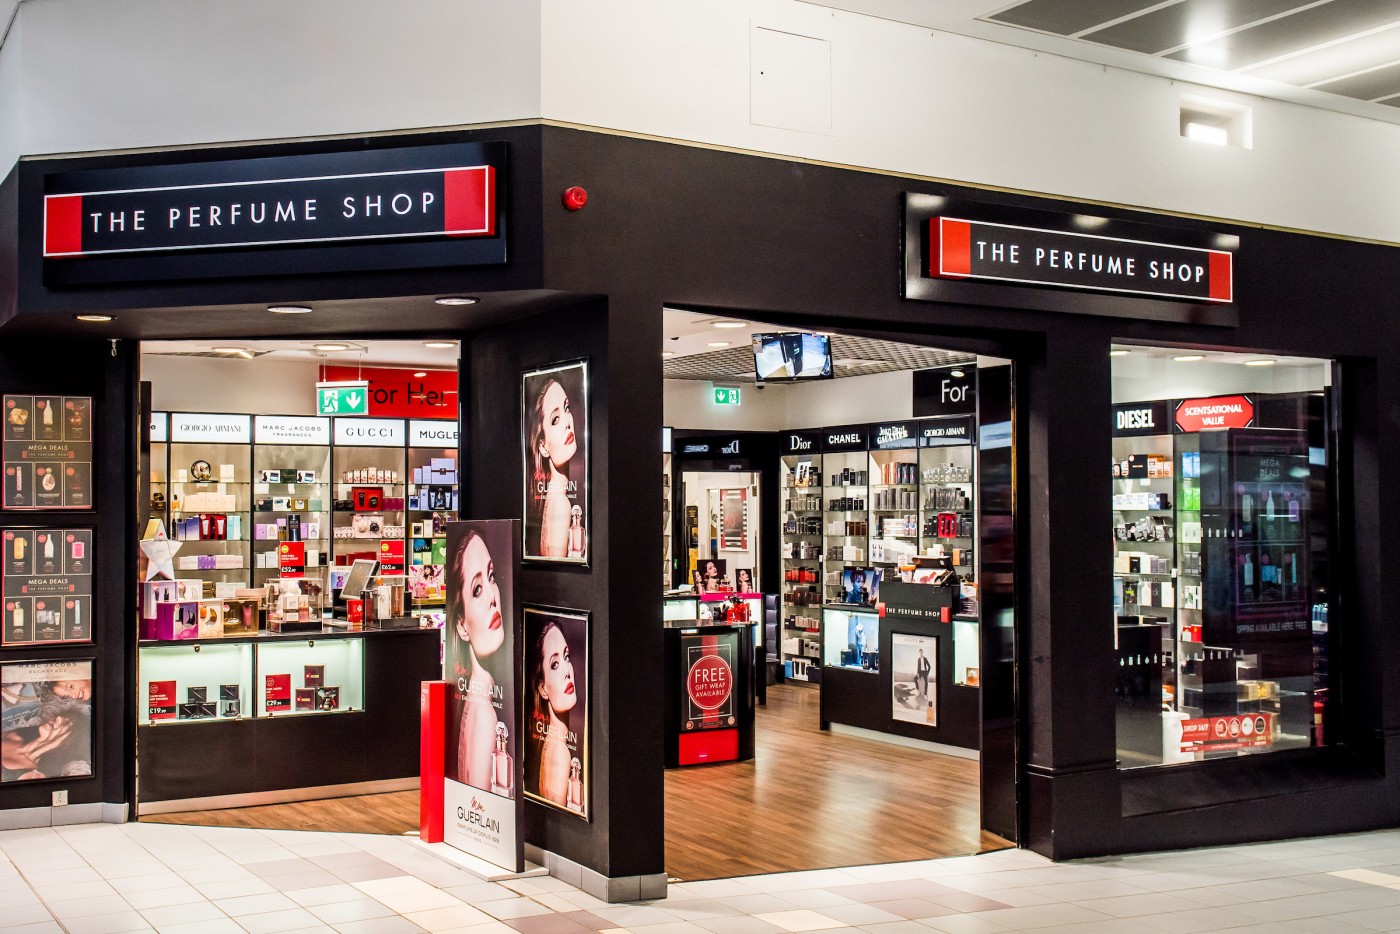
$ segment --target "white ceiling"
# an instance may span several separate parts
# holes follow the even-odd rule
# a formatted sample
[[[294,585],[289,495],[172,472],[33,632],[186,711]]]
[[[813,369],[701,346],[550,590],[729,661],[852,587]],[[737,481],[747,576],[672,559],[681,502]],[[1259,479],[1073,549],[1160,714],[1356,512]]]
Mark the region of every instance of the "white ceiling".
[[[1193,83],[1284,100],[1400,124],[1400,3],[1395,0],[1015,0],[802,0],[810,3]]]

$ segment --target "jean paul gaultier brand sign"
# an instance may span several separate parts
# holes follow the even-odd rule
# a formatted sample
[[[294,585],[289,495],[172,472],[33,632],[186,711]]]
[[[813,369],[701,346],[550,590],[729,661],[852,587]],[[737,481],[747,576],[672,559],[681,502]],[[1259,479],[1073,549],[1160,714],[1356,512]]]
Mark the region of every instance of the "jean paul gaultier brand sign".
[[[1223,251],[941,216],[929,220],[929,275],[943,278],[972,279],[1075,288],[1222,303],[1233,301],[1232,253]]]
[[[920,434],[919,427],[916,423],[902,422],[898,423],[879,424],[872,427],[872,446],[878,449],[885,450],[919,447]]]
[[[119,181],[108,171],[49,176],[44,202],[43,256],[50,259],[175,250],[218,249],[417,237],[493,237],[497,231],[497,170],[481,147],[437,147],[127,169]]]

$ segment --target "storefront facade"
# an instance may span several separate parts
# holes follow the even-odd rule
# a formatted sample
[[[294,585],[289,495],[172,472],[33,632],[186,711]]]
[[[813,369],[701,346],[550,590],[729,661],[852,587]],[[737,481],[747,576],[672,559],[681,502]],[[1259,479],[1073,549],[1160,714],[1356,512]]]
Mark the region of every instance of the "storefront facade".
[[[93,397],[96,507],[81,524],[93,529],[95,617],[90,645],[0,649],[0,662],[93,659],[94,754],[90,779],[0,785],[0,820],[48,823],[52,790],[66,788],[87,819],[121,819],[133,799],[135,555],[129,545],[137,514],[133,481],[140,427],[133,340],[156,337],[370,335],[461,339],[463,515],[478,519],[518,517],[520,372],[586,356],[591,362],[593,558],[586,568],[527,566],[521,578],[528,601],[592,612],[591,820],[527,806],[523,839],[608,881],[615,898],[644,896],[662,874],[662,639],[653,589],[635,583],[660,537],[660,308],[703,308],[780,323],[797,318],[876,337],[921,337],[1013,360],[1010,501],[1001,505],[1008,556],[1004,631],[984,633],[983,656],[996,651],[1009,681],[998,688],[984,662],[982,755],[1005,765],[984,826],[1054,859],[1362,829],[1392,824],[1400,815],[1394,740],[1400,713],[1389,686],[1400,648],[1387,625],[1383,517],[1400,506],[1379,471],[1400,452],[1400,432],[1384,413],[1398,365],[1386,300],[1400,279],[1388,247],[1035,198],[554,126],[536,125],[439,134],[21,161],[3,185],[0,372],[6,393]],[[1332,514],[1329,518],[1330,689],[1324,742],[1282,752],[1125,770],[1116,751],[1112,480],[1112,347],[1120,344],[1309,357],[1332,362]],[[123,171],[150,169],[198,185],[203,164],[363,153],[390,161],[404,148],[465,144],[498,150],[498,255],[467,257],[447,241],[424,238],[391,246],[163,248],[144,257],[45,258],[44,198],[62,176],[120,182]],[[1166,297],[1035,282],[925,277],[927,205],[946,200],[976,221],[1047,230],[1087,215],[1097,231],[1160,230],[1153,242],[1230,254],[1233,292]],[[310,304],[316,313],[294,321],[267,314],[270,303]],[[7,527],[69,521],[58,514],[4,513]],[[480,303],[444,316],[432,297],[470,294]],[[76,322],[76,314],[115,315],[111,323]]]

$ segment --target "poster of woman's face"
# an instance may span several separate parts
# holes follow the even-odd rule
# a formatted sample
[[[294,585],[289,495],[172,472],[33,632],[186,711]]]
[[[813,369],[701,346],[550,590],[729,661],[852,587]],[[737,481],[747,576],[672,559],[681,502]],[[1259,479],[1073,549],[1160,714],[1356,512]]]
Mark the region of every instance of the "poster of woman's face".
[[[0,666],[0,782],[83,777],[92,775],[92,710],[93,686],[91,661],[17,663]]]
[[[524,702],[527,713],[523,783],[526,796],[589,820],[588,767],[586,733],[588,725],[587,689],[588,614],[575,611],[526,608],[524,612],[525,664]]]
[[[588,558],[588,541],[587,374],[587,361],[580,361],[522,374],[522,429],[524,456],[525,559],[584,564]]]
[[[503,797],[514,798],[515,699],[515,618],[513,575],[516,551],[514,523],[506,521],[453,522],[448,525],[447,614],[444,660],[451,701],[445,763],[445,777]]]

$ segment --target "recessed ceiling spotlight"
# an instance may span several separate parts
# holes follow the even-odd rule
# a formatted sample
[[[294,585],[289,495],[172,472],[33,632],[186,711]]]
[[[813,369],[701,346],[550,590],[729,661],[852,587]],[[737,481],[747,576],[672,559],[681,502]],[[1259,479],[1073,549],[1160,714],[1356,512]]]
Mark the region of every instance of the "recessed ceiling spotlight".
[[[427,374],[426,371],[418,371],[413,373],[413,378],[421,378],[426,377]]]
[[[661,353],[662,359],[668,359],[674,357],[674,352],[670,351],[664,351]]]
[[[1125,349],[1111,349],[1109,355],[1111,357],[1115,357],[1128,355],[1132,352]]]
[[[1244,362],[1246,366],[1271,366],[1276,364],[1278,360],[1272,359],[1256,359]]]
[[[344,343],[317,343],[313,345],[313,349],[323,352],[338,352],[347,351],[352,349],[352,345]]]
[[[713,327],[723,329],[737,329],[746,327],[746,323],[741,321],[725,320],[712,322]]]
[[[76,320],[91,323],[104,323],[116,320],[115,316],[103,314],[79,314],[74,316]]]
[[[424,346],[433,349],[451,349],[456,347],[457,343],[453,341],[435,340],[437,341],[428,341],[424,342]]]
[[[295,314],[304,314],[311,313],[313,309],[311,307],[300,305],[270,305],[267,309],[270,313],[290,315]]]
[[[725,348],[730,346],[730,342],[726,341],[712,341],[707,343],[707,346],[713,348]]]
[[[1204,355],[1198,354],[1189,354],[1174,356],[1173,360],[1177,362],[1197,362],[1205,359]]]
[[[478,298],[463,296],[447,296],[434,299],[435,304],[446,306],[462,306],[475,304],[479,302]]]
[[[962,378],[964,375],[964,371],[960,369],[954,369],[950,370],[950,375],[955,378]]]
[[[226,354],[239,354],[247,352],[247,348],[232,346],[224,346],[220,347],[214,347],[210,350],[215,353]]]

